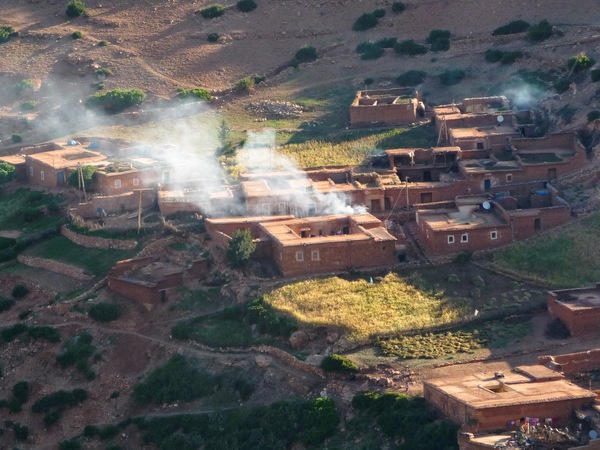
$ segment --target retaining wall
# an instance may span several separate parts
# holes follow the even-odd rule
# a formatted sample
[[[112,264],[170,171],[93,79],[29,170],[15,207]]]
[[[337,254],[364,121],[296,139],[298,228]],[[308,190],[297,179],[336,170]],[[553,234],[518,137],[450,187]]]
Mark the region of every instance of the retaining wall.
[[[95,236],[89,236],[75,232],[64,225],[61,229],[61,234],[76,244],[88,248],[108,249],[131,250],[136,248],[139,242],[132,240],[124,240],[104,238]]]
[[[17,255],[17,260],[21,263],[31,267],[41,268],[47,270],[64,275],[77,280],[84,281],[90,281],[93,277],[86,273],[84,269],[71,265],[52,260],[41,258],[24,255]]]

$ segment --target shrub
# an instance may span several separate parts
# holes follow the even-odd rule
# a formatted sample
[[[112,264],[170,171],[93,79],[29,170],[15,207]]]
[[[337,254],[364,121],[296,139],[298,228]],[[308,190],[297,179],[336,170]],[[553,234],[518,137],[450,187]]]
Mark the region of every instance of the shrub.
[[[233,386],[236,391],[240,396],[241,400],[245,401],[249,399],[254,390],[254,385],[244,379],[240,378],[234,381]]]
[[[333,371],[354,372],[358,370],[357,365],[351,360],[341,355],[336,354],[332,354],[325,357],[320,365],[322,369],[329,371]]]
[[[71,37],[74,39],[81,39],[83,37],[83,33],[80,31],[76,31],[72,33]]]
[[[593,83],[598,82],[600,81],[600,69],[594,69],[590,72],[591,76],[591,80]]]
[[[65,13],[66,13],[67,17],[71,18],[75,18],[85,14],[86,10],[86,4],[81,0],[70,0],[67,5]]]
[[[18,133],[14,133],[13,135],[12,133],[11,139],[13,143],[18,143],[22,142],[22,136]]]
[[[316,48],[312,46],[302,46],[295,54],[294,60],[300,63],[311,62],[316,60],[318,56]]]
[[[21,283],[20,283],[14,286],[11,294],[14,298],[18,298],[19,299],[24,297],[29,293],[29,289],[25,284]]]
[[[230,242],[226,251],[226,255],[232,267],[242,267],[251,257],[256,248],[256,245],[249,230],[240,230],[238,229],[232,233]]]
[[[431,46],[431,51],[447,51],[450,47],[450,38],[451,34],[449,30],[445,30],[435,29],[437,30],[432,30],[426,40]]]
[[[16,168],[12,165],[8,163],[4,162],[0,162],[0,184],[2,184],[10,181],[16,177]],[[8,238],[4,238],[1,242],[5,242]]]
[[[70,439],[72,440],[67,440],[59,442],[59,450],[81,450],[82,448],[81,444],[78,441]]]
[[[225,13],[225,9],[223,5],[219,4],[212,4],[200,10],[200,13],[203,18],[207,19],[211,19],[216,18],[221,16]]]
[[[594,111],[589,112],[587,116],[587,121],[590,122],[600,119],[600,111],[596,110],[592,110]]]
[[[523,52],[519,51],[506,51],[508,52],[504,52],[500,61],[503,64],[510,64],[514,63],[517,59],[519,59],[523,57]]]
[[[500,27],[495,29],[492,33],[493,36],[502,35],[506,35],[520,33],[527,31],[531,25],[527,22],[522,20],[517,20],[509,23]]]
[[[99,429],[97,426],[93,425],[87,425],[84,427],[84,431],[83,433],[84,437],[91,438],[95,436],[99,433]]]
[[[16,304],[15,303],[13,300],[4,298],[0,298],[0,312],[2,312],[6,311]]]
[[[20,381],[15,384],[12,389],[12,393],[15,400],[21,404],[26,403],[29,399],[29,393],[30,395],[29,387],[29,383],[26,381]]]
[[[101,40],[100,42],[99,40],[98,46],[103,47],[110,45],[110,42],[107,40]]]
[[[293,332],[297,330],[296,323],[286,317],[276,314],[262,299],[257,298],[247,304],[246,313],[249,321],[257,326],[258,333],[265,333],[273,335],[287,337]]]
[[[569,79],[565,78],[560,78],[553,83],[553,86],[555,90],[558,94],[561,94],[565,92],[569,89],[571,85],[571,81]]]
[[[115,303],[103,302],[101,303],[97,303],[91,306],[88,312],[89,316],[95,320],[101,322],[109,322],[117,319],[120,315],[120,311],[118,305]]]
[[[393,2],[392,5],[392,12],[396,13],[397,14],[402,12],[406,9],[406,5],[402,2]]]
[[[85,361],[95,352],[95,347],[91,343],[93,339],[92,335],[87,332],[82,332],[69,339],[64,345],[56,359],[60,366],[63,368],[80,363],[81,361]]]
[[[250,77],[244,77],[236,84],[235,89],[240,92],[246,93],[250,93],[254,90],[255,84],[254,79]]]
[[[31,410],[35,413],[46,413],[54,409],[61,409],[67,407],[73,407],[85,401],[88,397],[87,391],[80,389],[75,389],[71,391],[59,390],[45,396],[37,400],[32,406]]]
[[[30,326],[27,330],[28,336],[34,339],[44,339],[48,341],[53,343],[60,342],[60,332],[56,328],[49,326]]]
[[[367,48],[363,53],[362,51],[361,59],[364,60],[372,60],[380,58],[384,53],[384,48],[381,47],[374,44],[373,44]]]
[[[582,52],[577,55],[573,56],[568,60],[567,65],[567,70],[575,72],[573,73],[578,73],[588,69],[595,64],[595,60],[587,56]]]
[[[382,48],[393,48],[394,46],[397,42],[397,38],[393,37],[391,37],[385,38],[385,37],[376,41],[374,44]]]
[[[88,98],[85,105],[91,108],[101,108],[110,113],[118,113],[129,107],[141,104],[144,100],[146,96],[144,92],[138,89],[116,89],[103,93],[98,93]]]
[[[94,180],[93,176],[96,170],[96,166],[84,165],[80,167],[83,178],[84,186],[87,190],[92,185]],[[75,187],[79,187],[81,182],[79,177],[79,173],[76,169],[75,171],[71,172],[69,176],[67,181],[70,186]]]
[[[374,9],[373,14],[374,16],[379,19],[384,17],[386,12],[385,13],[385,9],[381,8],[379,8],[375,10]]]
[[[116,425],[106,425],[98,429],[99,430],[98,435],[102,441],[103,440],[110,439],[118,435],[120,430]]]
[[[38,102],[33,100],[29,100],[22,103],[21,102],[20,109],[23,111],[30,111],[34,109],[37,106]]]
[[[44,415],[43,419],[45,427],[48,428],[59,421],[62,415],[62,411],[60,409],[56,409],[56,410],[51,411]]]
[[[450,47],[450,40],[448,39],[436,39],[431,45],[431,50],[435,52],[444,51],[448,51]]]
[[[186,89],[181,87],[177,89],[177,97],[183,99],[188,99],[192,98],[209,101],[212,100],[212,96],[207,90],[200,88],[190,89]]]
[[[106,78],[113,75],[113,73],[111,69],[107,68],[100,68],[96,70],[95,74],[97,78],[104,77]]]
[[[239,11],[244,12],[250,12],[256,9],[257,5],[255,1],[253,0],[239,0],[236,5]]]
[[[399,54],[404,55],[410,55],[410,56],[426,54],[428,49],[425,46],[418,44],[413,40],[406,40],[396,43],[394,46],[394,51]]]
[[[15,90],[19,93],[20,93],[24,91],[29,91],[34,89],[34,85],[33,81],[29,79],[26,79],[21,81],[15,85]]]
[[[363,13],[354,23],[352,29],[355,31],[364,31],[374,27],[378,24],[378,19],[374,13]]]
[[[375,80],[373,78],[369,77],[363,80],[364,85],[368,86],[373,84]]]
[[[0,44],[9,41],[11,36],[15,33],[13,27],[9,26],[0,26]]]
[[[500,50],[496,49],[487,49],[485,53],[485,61],[486,61],[490,63],[494,63],[499,62],[502,58],[504,54],[504,52]]]
[[[29,435],[29,430],[27,426],[19,424],[20,423],[14,423],[13,426],[13,433],[16,439],[20,441],[26,441]]]
[[[93,87],[98,91],[103,90],[107,87],[106,86],[104,83],[93,83],[92,86]]]
[[[442,84],[448,86],[457,84],[464,79],[465,75],[464,71],[460,69],[448,69],[440,75],[440,80]]]
[[[553,28],[551,24],[545,19],[536,24],[529,27],[528,34],[528,40],[535,42],[540,42],[545,40],[551,37],[553,33]]]
[[[209,33],[207,37],[207,41],[213,43],[218,42],[219,37],[220,37],[218,33]]]
[[[26,332],[28,328],[27,325],[21,324],[16,324],[6,328],[2,329],[0,332],[0,337],[2,341],[6,342],[10,342],[22,333]]]

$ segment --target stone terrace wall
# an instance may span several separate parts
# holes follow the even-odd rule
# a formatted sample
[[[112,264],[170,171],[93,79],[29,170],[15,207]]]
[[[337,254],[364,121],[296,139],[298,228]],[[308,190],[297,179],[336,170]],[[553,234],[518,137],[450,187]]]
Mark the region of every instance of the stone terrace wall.
[[[88,248],[108,249],[131,250],[136,248],[139,242],[132,240],[124,240],[104,238],[100,237],[83,235],[71,230],[64,225],[61,229],[61,234],[76,244]]]
[[[40,268],[64,275],[77,280],[84,281],[91,281],[93,277],[87,274],[84,269],[68,264],[59,262],[57,261],[20,254],[16,259],[21,263],[33,267]]]

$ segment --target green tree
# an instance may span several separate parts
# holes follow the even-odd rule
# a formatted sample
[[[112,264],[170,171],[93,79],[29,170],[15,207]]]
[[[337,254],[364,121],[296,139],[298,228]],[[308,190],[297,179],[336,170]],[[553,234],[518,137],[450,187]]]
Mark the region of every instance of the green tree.
[[[96,170],[95,166],[84,165],[80,167],[83,175],[85,189],[89,189],[89,188],[93,182],[93,175]],[[80,187],[78,176],[78,171],[76,170],[69,175],[68,182],[69,185],[75,187]]]
[[[68,18],[75,18],[85,14],[86,10],[86,6],[84,2],[80,0],[71,0],[68,4],[65,12]]]
[[[0,184],[5,183],[14,179],[16,175],[16,171],[15,167],[10,164],[4,162],[0,162]]]
[[[231,239],[228,247],[226,251],[226,255],[230,263],[234,267],[242,267],[252,255],[256,248],[256,245],[249,230],[240,230],[238,229],[232,233]]]

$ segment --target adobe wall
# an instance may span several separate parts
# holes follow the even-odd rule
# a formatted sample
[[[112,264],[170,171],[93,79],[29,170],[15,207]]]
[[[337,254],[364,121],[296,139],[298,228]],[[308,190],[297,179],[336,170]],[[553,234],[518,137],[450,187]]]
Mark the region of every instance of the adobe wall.
[[[356,269],[390,265],[395,263],[395,245],[393,241],[385,242],[370,241],[353,241],[284,247],[274,246],[273,251],[273,259],[284,277],[299,276],[311,274],[342,271]],[[312,260],[312,250],[319,250],[319,260]],[[297,261],[295,252],[303,252],[303,261]]]
[[[181,212],[200,213],[201,209],[200,205],[194,202],[176,201],[161,201],[159,196],[158,204],[161,215],[167,216]]]
[[[126,298],[136,302],[142,305],[148,310],[153,310],[161,300],[161,295],[158,289],[154,286],[150,286],[112,277],[108,277],[108,288]]]
[[[578,152],[571,159],[561,162],[554,162],[534,164],[523,164],[523,177],[527,180],[545,180],[549,179],[560,178],[564,176],[577,171],[585,167],[589,162],[586,156],[585,152]],[[548,172],[552,170],[556,171],[556,176]],[[520,159],[518,155],[516,159]]]
[[[477,188],[480,183],[469,180],[457,180],[453,182],[408,183],[408,202],[411,206],[422,203],[426,203],[425,198],[431,198],[431,202],[453,201],[458,195],[463,195],[467,192],[476,193],[483,191]],[[389,201],[390,205],[398,207],[404,207],[407,205],[406,194],[407,190],[405,182],[400,184],[386,187],[382,197],[389,197]]]
[[[58,185],[57,178],[57,171],[51,167],[38,161],[31,160],[30,157],[26,159],[27,182],[32,185],[50,188],[56,187]],[[65,180],[68,180],[69,173],[70,173],[68,169],[61,169],[60,172],[65,172]],[[42,171],[44,175],[44,179],[42,179]],[[33,173],[30,171],[33,170]]]
[[[139,206],[139,193],[130,192],[126,194],[111,196],[94,196],[91,200],[86,203],[79,203],[75,210],[76,214],[84,218],[94,218],[98,216],[97,209],[102,208],[108,214],[118,213],[137,210]],[[151,191],[145,191],[141,193],[142,199],[142,208],[146,209],[154,206],[155,194]]]
[[[39,144],[31,146],[22,147],[19,152],[20,154],[25,155],[30,155],[49,151],[58,150],[63,148],[62,146],[54,142],[49,142],[47,143]]]
[[[561,225],[569,221],[571,216],[569,206],[557,206],[547,208],[513,211],[506,211],[511,219],[514,232],[514,236],[515,240],[520,240],[532,236],[541,232]],[[536,219],[540,219],[540,229],[535,229]]]
[[[124,240],[104,238],[100,237],[83,235],[71,230],[66,226],[61,226],[61,234],[76,244],[88,248],[108,249],[131,250],[135,249],[137,246],[137,241],[131,240]]]
[[[193,261],[190,267],[185,271],[184,276],[184,281],[189,281],[198,279],[206,277],[209,271],[209,261],[206,259],[198,259],[200,260]]]
[[[131,192],[135,189],[151,188],[155,186],[158,180],[159,175],[155,169],[147,169],[145,170],[140,170],[121,172],[108,173],[98,172],[94,175],[95,180],[94,184],[94,188],[105,195],[116,195]],[[120,187],[117,187],[117,179],[120,183]]]
[[[555,299],[551,292],[549,292],[547,298],[548,311],[552,316],[560,318],[565,324],[573,336],[577,336],[593,332],[598,332],[600,321],[600,308],[587,308],[578,310],[569,308]]]
[[[538,362],[543,365],[552,364],[558,364],[557,370],[567,375],[569,374],[600,370],[600,349],[596,348],[583,352],[579,352],[553,356],[544,356],[538,357]],[[594,331],[597,331],[598,317],[595,315],[594,320],[595,326]]]
[[[92,276],[88,275],[84,269],[68,264],[53,260],[29,256],[23,254],[19,254],[16,259],[21,263],[31,267],[41,268],[47,270],[67,276],[74,279],[82,281],[88,281],[92,280]]]
[[[547,136],[536,138],[528,138],[514,139],[512,142],[513,147],[518,151],[543,150],[555,148],[570,149],[576,150],[578,147],[583,151],[583,147],[578,143],[575,133],[568,132],[566,133],[561,133],[551,134]]]
[[[452,135],[452,133],[449,134],[449,145],[453,146],[457,146],[461,148],[461,150],[468,150],[477,149],[477,144],[482,144],[484,149],[494,151],[498,151],[507,148],[509,142],[513,139],[521,137],[520,133],[515,132],[509,134],[485,136],[472,136],[456,137]]]
[[[494,227],[464,230],[446,230],[435,231],[425,223],[421,221],[418,226],[419,234],[419,239],[432,254],[441,255],[445,255],[463,252],[467,251],[472,252],[499,247],[513,242],[511,229],[509,225],[501,225]],[[461,235],[468,234],[468,242],[461,242]],[[448,236],[454,236],[454,243],[448,244]],[[496,239],[491,238],[491,231],[496,231]]]
[[[350,107],[350,120],[351,126],[368,126],[374,123],[389,125],[395,125],[414,122],[417,118],[417,114],[418,98],[412,98],[407,103],[372,105],[360,105],[359,103],[363,96],[360,91]],[[380,94],[376,91],[369,91],[373,95],[385,95],[387,92]],[[389,92],[390,97],[396,96],[400,94]]]

